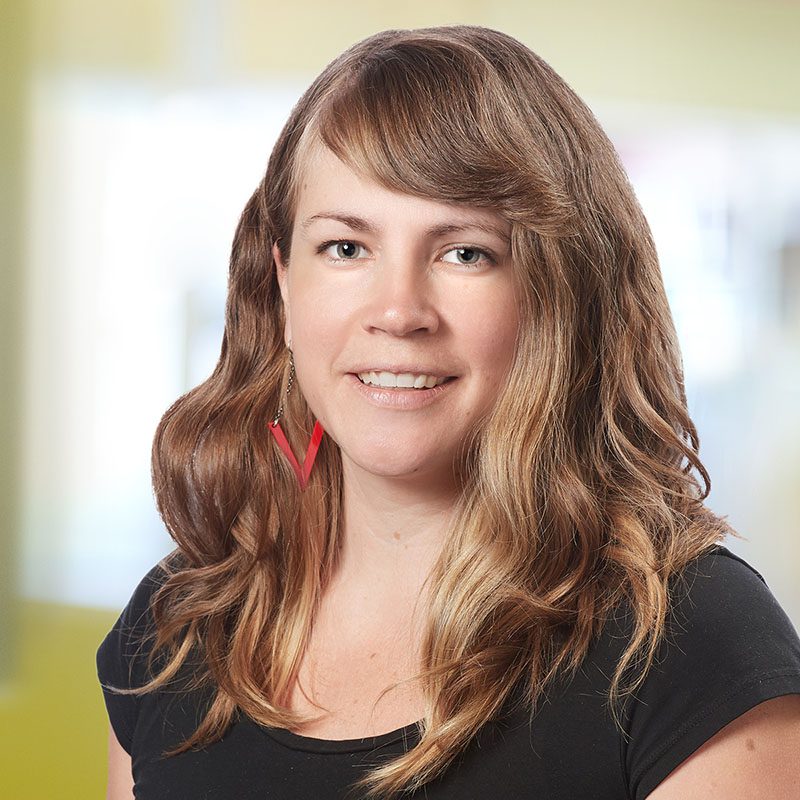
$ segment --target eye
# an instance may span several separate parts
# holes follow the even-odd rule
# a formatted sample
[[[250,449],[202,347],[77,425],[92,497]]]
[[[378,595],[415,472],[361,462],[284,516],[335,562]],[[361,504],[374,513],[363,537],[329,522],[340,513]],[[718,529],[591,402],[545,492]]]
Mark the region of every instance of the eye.
[[[326,251],[330,248],[336,246],[336,256],[329,256],[330,260],[336,262],[341,262],[349,260],[355,260],[354,254],[362,245],[350,240],[329,240],[320,244],[317,248],[316,253],[320,254]]]
[[[480,267],[484,262],[489,265],[493,265],[497,263],[492,253],[485,249],[467,245],[460,245],[449,249],[447,253],[456,252],[459,260],[455,262],[447,261],[447,263],[456,263],[468,268]],[[360,244],[352,240],[337,239],[324,241],[316,249],[316,254],[321,254],[333,248],[336,255],[328,255],[329,260],[340,263],[357,260],[357,255],[359,248],[366,249]]]
[[[482,256],[484,261],[491,265],[496,264],[496,259],[487,250],[467,245],[460,245],[446,252],[454,252],[458,254],[460,259],[463,253],[468,260],[455,262],[463,266],[472,267],[481,266],[481,259],[474,260],[472,256]]]

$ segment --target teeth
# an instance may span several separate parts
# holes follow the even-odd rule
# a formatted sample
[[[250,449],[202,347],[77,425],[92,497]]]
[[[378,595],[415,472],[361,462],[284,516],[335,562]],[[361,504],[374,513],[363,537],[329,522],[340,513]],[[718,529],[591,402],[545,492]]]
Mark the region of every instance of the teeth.
[[[420,388],[432,388],[445,382],[448,378],[435,378],[437,377],[422,374],[416,375],[409,373],[395,374],[388,372],[378,372],[373,371],[358,373],[358,377],[366,384],[370,384],[387,388],[393,387],[422,389]]]

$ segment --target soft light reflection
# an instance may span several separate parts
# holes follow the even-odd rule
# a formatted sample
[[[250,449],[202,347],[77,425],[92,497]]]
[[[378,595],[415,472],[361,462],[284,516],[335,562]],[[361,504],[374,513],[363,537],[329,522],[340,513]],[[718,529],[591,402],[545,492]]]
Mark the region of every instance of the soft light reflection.
[[[23,536],[22,585],[27,597],[118,608],[137,580],[171,545],[154,508],[149,475],[150,444],[159,418],[176,397],[208,376],[219,353],[229,250],[238,215],[264,169],[271,146],[300,88],[194,94],[168,94],[137,84],[71,80],[38,83],[34,107],[35,146],[30,155],[33,176],[32,289],[28,319],[32,333],[28,392],[26,529]]]

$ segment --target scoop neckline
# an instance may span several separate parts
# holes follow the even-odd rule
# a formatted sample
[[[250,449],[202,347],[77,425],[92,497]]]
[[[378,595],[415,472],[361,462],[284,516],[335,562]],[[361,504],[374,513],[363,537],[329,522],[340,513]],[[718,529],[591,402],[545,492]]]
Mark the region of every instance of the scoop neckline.
[[[385,733],[367,737],[335,740],[307,736],[296,733],[284,728],[259,726],[268,735],[282,744],[292,749],[320,753],[348,753],[373,750],[399,740],[418,740],[420,733],[419,726],[423,720],[419,720]]]

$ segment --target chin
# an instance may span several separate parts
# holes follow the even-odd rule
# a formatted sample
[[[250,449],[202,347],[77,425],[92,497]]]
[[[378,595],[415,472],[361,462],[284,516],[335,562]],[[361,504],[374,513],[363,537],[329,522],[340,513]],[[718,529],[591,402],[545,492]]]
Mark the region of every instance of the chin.
[[[349,457],[342,451],[343,459],[347,458],[357,468],[378,477],[393,478],[409,478],[430,472],[441,473],[445,467],[440,453],[430,452],[428,458],[420,457],[419,451],[413,454],[398,453],[396,448],[390,446],[387,452],[378,452],[374,449],[366,451],[360,450]]]

